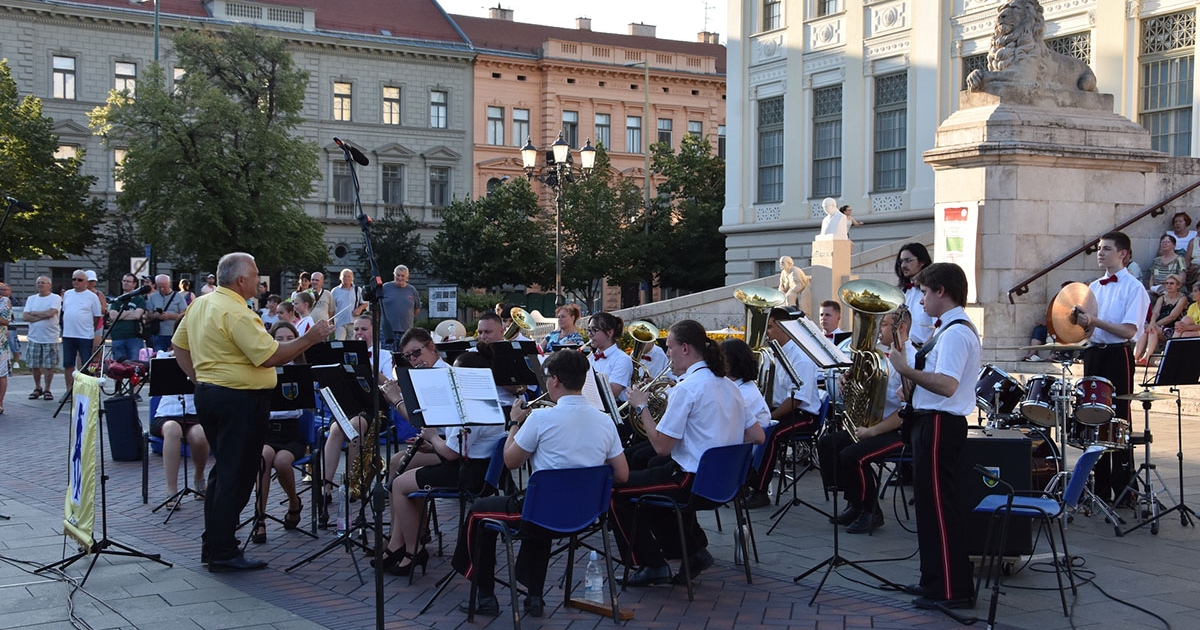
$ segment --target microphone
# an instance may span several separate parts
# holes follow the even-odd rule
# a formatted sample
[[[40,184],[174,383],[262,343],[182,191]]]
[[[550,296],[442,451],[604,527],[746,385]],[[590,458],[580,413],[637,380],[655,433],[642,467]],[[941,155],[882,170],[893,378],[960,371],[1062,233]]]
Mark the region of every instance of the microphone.
[[[5,195],[4,198],[9,204],[14,205],[19,208],[31,212],[35,211],[33,207],[27,203],[19,200],[9,195]]]
[[[149,285],[143,285],[136,289],[113,298],[109,298],[107,300],[110,304],[124,301],[126,302],[135,297],[148,294],[153,290]]]
[[[336,137],[332,138],[338,146],[344,150],[349,151],[350,155],[355,162],[363,166],[369,165],[369,160],[360,150]]]

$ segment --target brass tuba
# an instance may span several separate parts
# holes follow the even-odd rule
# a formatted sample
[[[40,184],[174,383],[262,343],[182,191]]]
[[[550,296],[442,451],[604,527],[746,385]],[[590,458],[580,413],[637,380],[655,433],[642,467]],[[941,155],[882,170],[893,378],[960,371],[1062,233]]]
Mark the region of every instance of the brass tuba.
[[[656,342],[660,334],[658,328],[646,321],[639,320],[630,323],[625,327],[625,331],[633,339],[633,343],[630,354],[634,364],[633,382],[638,382],[644,379],[649,379],[653,377],[641,360]]]
[[[510,311],[512,322],[506,329],[503,334],[504,340],[509,341],[513,339],[519,334],[523,333],[527,336],[531,337],[536,326],[536,322],[532,316],[524,309],[519,307],[513,307]]]
[[[772,288],[761,286],[748,286],[735,290],[734,298],[743,303],[746,317],[745,340],[756,356],[758,369],[756,383],[764,398],[769,402],[772,398],[773,366],[770,350],[763,346],[770,312],[774,308],[782,305],[786,301],[784,293]]]
[[[844,427],[849,433],[852,439],[856,439],[855,429],[859,426],[870,427],[882,421],[886,397],[889,369],[886,356],[875,349],[882,318],[905,303],[904,296],[898,288],[884,282],[863,279],[848,282],[839,289],[840,300],[853,311],[853,320],[851,346],[852,364],[846,377],[843,396],[845,412]]]

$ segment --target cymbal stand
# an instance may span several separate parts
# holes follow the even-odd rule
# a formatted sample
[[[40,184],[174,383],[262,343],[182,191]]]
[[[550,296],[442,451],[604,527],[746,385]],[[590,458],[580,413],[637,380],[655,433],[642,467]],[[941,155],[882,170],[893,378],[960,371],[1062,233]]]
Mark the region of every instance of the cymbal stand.
[[[1149,415],[1153,400],[1142,400],[1145,420],[1144,435],[1144,460],[1126,487],[1117,498],[1113,505],[1119,505],[1128,494],[1135,499],[1135,513],[1137,524],[1124,531],[1114,526],[1115,534],[1119,537],[1149,524],[1151,534],[1157,535],[1159,528],[1159,520],[1169,512],[1179,509],[1184,526],[1191,524],[1188,514],[1195,515],[1182,501],[1182,443],[1181,441],[1179,455],[1181,494],[1180,502],[1168,510],[1161,510],[1163,504],[1159,501],[1155,483],[1155,479],[1170,502],[1174,500],[1167,485],[1155,465],[1150,460],[1150,445],[1152,441]],[[1171,387],[1171,391],[1177,394],[1177,403],[1180,409],[1180,421],[1179,430],[1181,438],[1181,403],[1178,398],[1178,390]],[[1147,511],[1151,514],[1150,518],[1146,518]],[[1136,488],[1140,482],[1142,490]]]

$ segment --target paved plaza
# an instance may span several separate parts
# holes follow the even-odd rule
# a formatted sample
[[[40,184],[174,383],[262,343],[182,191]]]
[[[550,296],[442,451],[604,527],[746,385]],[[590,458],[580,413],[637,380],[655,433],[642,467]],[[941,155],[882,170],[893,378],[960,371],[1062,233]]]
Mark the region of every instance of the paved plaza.
[[[141,463],[106,461],[109,538],[144,552],[161,554],[169,568],[148,560],[102,555],[82,590],[75,590],[60,577],[30,573],[32,568],[75,553],[75,545],[62,536],[67,433],[66,413],[52,419],[57,403],[25,400],[33,382],[29,376],[10,377],[5,413],[0,419],[0,512],[12,518],[0,523],[0,628],[69,628],[71,614],[94,629],[109,628],[366,628],[374,626],[376,601],[373,577],[364,558],[338,550],[288,574],[283,569],[323,546],[334,534],[321,531],[319,541],[270,523],[266,545],[251,545],[247,553],[271,561],[268,570],[245,574],[211,574],[199,563],[202,503],[189,499],[167,524],[150,509],[166,497],[160,456],[150,455],[150,504],[141,502]],[[845,566],[834,572],[810,608],[816,577],[793,583],[792,578],[831,554],[832,527],[815,511],[798,505],[769,537],[771,508],[753,511],[760,561],[752,566],[754,583],[747,586],[741,567],[733,565],[732,512],[722,509],[723,534],[717,532],[712,512],[700,515],[718,563],[698,580],[695,603],[688,603],[684,587],[633,588],[621,595],[621,606],[634,612],[628,628],[955,628],[963,625],[939,613],[914,609],[905,594],[876,589],[874,581]],[[1161,616],[1172,628],[1194,628],[1200,607],[1196,585],[1199,534],[1170,515],[1155,536],[1146,527],[1119,538],[1100,516],[1078,517],[1068,527],[1069,544],[1088,583],[1080,587],[1071,619],[1063,617],[1044,539],[1028,567],[1019,562],[1005,584],[998,611],[1000,628],[1164,628],[1167,624],[1133,606]],[[407,578],[385,576],[383,608],[388,628],[506,628],[512,617],[479,618],[471,625],[455,607],[468,596],[468,582],[457,577],[426,614],[416,615],[448,568],[457,509],[441,509],[447,557],[430,559],[429,572],[410,586]],[[871,536],[841,536],[841,554],[898,583],[911,583],[917,576],[915,527],[888,493],[886,525]],[[611,628],[608,618],[563,607],[558,581],[564,573],[565,554],[551,565],[546,619],[523,618],[523,628]],[[1178,495],[1175,401],[1165,401],[1152,412],[1153,458],[1173,495]],[[815,472],[800,480],[800,497],[828,511]],[[1200,453],[1192,446],[1185,469],[1189,497],[1200,493]],[[1184,416],[1184,444],[1196,445],[1198,419]],[[991,591],[986,590],[973,611],[962,611],[986,619]],[[89,564],[82,560],[67,569],[66,576],[81,577]],[[271,512],[281,519],[287,509],[272,499]],[[363,566],[365,585],[355,576],[354,558]],[[581,580],[586,559],[578,562],[574,579]],[[507,590],[497,589],[503,607],[508,606]],[[140,418],[147,425],[149,416],[143,403]],[[1162,498],[1169,507],[1179,498]],[[1072,460],[1080,451],[1067,449]]]

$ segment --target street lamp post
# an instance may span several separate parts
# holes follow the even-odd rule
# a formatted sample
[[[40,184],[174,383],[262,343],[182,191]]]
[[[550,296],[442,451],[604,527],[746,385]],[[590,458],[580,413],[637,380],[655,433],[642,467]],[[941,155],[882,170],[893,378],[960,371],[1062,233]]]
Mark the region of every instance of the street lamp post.
[[[159,44],[160,22],[159,0],[130,0],[130,4],[140,4],[153,3],[153,17],[154,21],[153,28],[154,45],[153,52],[153,58],[156,63],[159,61]]]
[[[527,177],[531,180],[536,179],[553,190],[555,194],[556,212],[555,245],[556,268],[555,275],[555,306],[562,306],[565,302],[562,287],[562,244],[561,240],[562,224],[561,216],[564,208],[565,200],[563,195],[566,185],[574,182],[573,162],[571,157],[569,145],[561,133],[551,147],[552,151],[549,156],[553,161],[548,161],[542,168],[542,174],[536,174],[538,149],[532,145],[531,138],[527,138],[527,144],[521,150],[523,164]],[[595,150],[588,139],[580,152],[580,169],[584,178],[589,177],[595,165]]]
[[[650,231],[650,212],[651,208],[650,193],[650,170],[649,139],[650,128],[649,65],[647,60],[625,63],[625,67],[633,67],[642,66],[644,70],[644,83],[643,87],[644,99],[644,115],[645,121],[642,126],[647,139],[642,148],[644,157],[644,209],[646,221],[645,230],[648,242]],[[646,287],[644,295],[644,303],[648,304],[653,301],[652,277],[647,277],[646,282]]]

